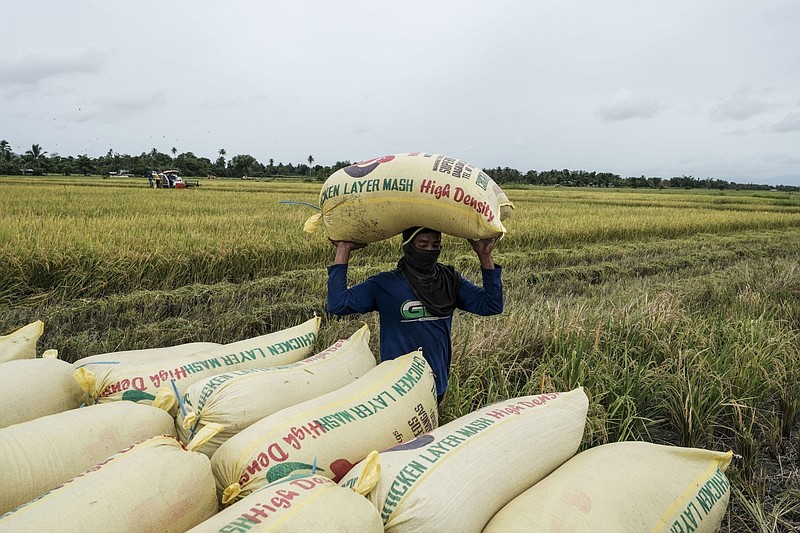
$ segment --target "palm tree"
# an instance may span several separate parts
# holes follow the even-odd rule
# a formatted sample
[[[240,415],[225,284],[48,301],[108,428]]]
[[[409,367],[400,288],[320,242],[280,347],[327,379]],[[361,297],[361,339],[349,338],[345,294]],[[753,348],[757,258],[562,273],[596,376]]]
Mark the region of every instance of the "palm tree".
[[[307,160],[309,164],[309,175],[312,175],[313,173],[313,167],[314,159],[313,155],[309,155],[307,159]]]
[[[31,164],[34,169],[38,169],[38,163],[40,158],[44,157],[47,152],[41,149],[41,146],[38,144],[33,144],[30,151],[29,149],[25,154],[31,158]]]
[[[173,154],[173,159],[175,159],[177,152],[177,148],[173,146],[171,149],[171,153]]]
[[[0,157],[7,162],[11,160],[12,150],[10,144],[5,140],[0,140]]]
[[[152,169],[150,170],[154,171],[157,170],[156,166],[158,151],[155,147],[153,148],[152,148],[149,155],[150,155],[150,161]]]
[[[224,172],[226,168],[226,165],[225,156],[227,152],[224,148],[222,148],[218,150],[218,152],[219,156],[216,162],[216,166],[218,167]]]

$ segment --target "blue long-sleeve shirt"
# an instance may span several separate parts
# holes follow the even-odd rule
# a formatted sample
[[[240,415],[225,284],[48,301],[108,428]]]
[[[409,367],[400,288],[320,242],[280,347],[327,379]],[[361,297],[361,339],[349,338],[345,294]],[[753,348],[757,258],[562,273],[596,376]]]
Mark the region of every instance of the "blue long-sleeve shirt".
[[[413,293],[409,284],[401,275],[394,271],[380,273],[348,289],[347,284],[347,264],[328,266],[328,312],[339,315],[378,311],[380,316],[380,360],[390,360],[420,348],[433,371],[436,379],[437,394],[441,396],[446,391],[452,355],[451,336],[452,316],[438,317],[429,314],[422,304]],[[456,299],[456,308],[484,316],[502,313],[503,307],[503,295],[500,265],[493,269],[482,269],[483,287],[479,287],[462,277]]]

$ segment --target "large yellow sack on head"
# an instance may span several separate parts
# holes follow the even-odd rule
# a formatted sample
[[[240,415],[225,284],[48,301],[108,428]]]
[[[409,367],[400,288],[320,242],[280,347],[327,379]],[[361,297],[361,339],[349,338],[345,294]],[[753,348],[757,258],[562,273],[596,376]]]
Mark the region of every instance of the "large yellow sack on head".
[[[0,370],[0,428],[24,422],[48,415],[65,411],[79,407],[82,402],[83,392],[73,378],[73,368],[71,364],[55,358],[40,358],[16,360],[3,363]]]
[[[121,351],[98,354],[82,358],[72,363],[77,367],[83,366],[84,364],[102,361],[133,363],[168,362],[178,357],[204,351],[221,346],[219,343],[203,342],[194,342],[168,347],[132,350]]]
[[[179,436],[185,444],[196,436],[200,439],[189,445],[192,450],[201,452],[211,457],[221,444],[242,430],[265,417],[287,407],[301,403],[349,384],[375,367],[375,358],[369,347],[369,328],[365,325],[348,339],[338,341],[328,348],[300,362],[282,366],[242,370],[217,375],[192,385],[184,396],[183,403],[186,413],[179,411],[176,421]]]
[[[41,531],[92,531],[183,532],[212,516],[217,509],[213,480],[208,458],[204,455],[184,450],[174,437],[159,436],[131,446],[112,455],[73,479],[8,513],[0,518],[0,532]]]
[[[444,155],[415,152],[381,157],[349,166],[334,173],[324,183],[320,196],[321,213],[310,218],[303,230],[313,232],[323,223],[329,239],[369,243],[392,237],[413,226],[425,226],[454,236],[475,239],[498,237],[506,233],[500,215],[502,191],[485,172],[465,162]],[[502,195],[506,209],[510,204],[506,196]]]
[[[36,344],[43,331],[44,325],[42,321],[38,320],[34,322],[22,327],[7,335],[0,336],[0,363],[21,359],[31,359],[36,357]]]
[[[129,402],[116,403],[86,407],[48,416],[27,422],[0,429],[0,515],[32,499],[77,475],[126,446],[157,435],[174,435],[173,419],[162,410]]]
[[[380,469],[379,483],[366,495],[381,514],[387,533],[444,531],[479,532],[499,509],[532,485],[543,478],[576,453],[581,441],[589,402],[581,388],[569,392],[515,398],[480,409],[413,440],[380,453],[377,461],[367,461],[354,467],[339,484],[346,487],[357,487],[365,477],[374,476],[378,464]]]
[[[322,476],[307,474],[291,476],[275,482],[245,498],[192,529],[192,533],[225,531],[234,532],[242,531],[255,532],[277,531],[333,533],[383,533],[383,525],[377,511],[365,498],[348,489],[341,488],[329,479]]]
[[[494,533],[506,533],[536,531],[547,532],[573,531],[590,533],[600,531],[629,532],[682,532],[711,533],[719,530],[728,502],[730,485],[724,473],[733,454],[699,449],[671,447],[641,442],[620,442],[596,447],[578,454],[544,479],[513,500],[494,516],[484,531]]]
[[[174,382],[179,394],[183,394],[190,385],[207,377],[228,371],[296,362],[309,354],[317,337],[320,319],[316,316],[300,325],[269,334],[212,348],[208,350],[182,356],[165,361],[151,361],[140,364],[127,362],[99,361],[76,365],[74,376],[87,395],[89,404],[121,400],[128,400],[148,404],[152,403],[161,387],[170,386]],[[176,410],[172,408],[171,413],[176,415]]]
[[[212,456],[212,465],[222,503],[229,503],[287,475],[315,470],[317,474],[337,480],[373,450],[380,450],[412,438],[436,427],[438,418],[434,376],[419,350],[396,359],[383,362],[354,383],[319,397],[280,411],[261,420],[226,441]]]

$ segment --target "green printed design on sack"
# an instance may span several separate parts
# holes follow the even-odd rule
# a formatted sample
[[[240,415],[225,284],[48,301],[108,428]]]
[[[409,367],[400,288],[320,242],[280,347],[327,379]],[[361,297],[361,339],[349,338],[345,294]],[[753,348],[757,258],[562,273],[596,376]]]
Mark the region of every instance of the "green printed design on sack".
[[[702,521],[711,511],[715,504],[721,500],[728,492],[730,488],[730,484],[723,472],[717,469],[715,473],[711,478],[701,485],[698,491],[694,497],[687,505],[680,514],[680,517],[674,521],[670,528],[670,533],[691,533],[697,530]]]
[[[203,409],[207,401],[222,385],[230,380],[241,376],[267,373],[296,368],[306,366],[310,363],[323,359],[336,352],[344,346],[347,341],[345,339],[341,339],[328,348],[316,354],[301,361],[285,365],[262,368],[256,368],[237,370],[215,376],[206,381],[200,393],[197,406],[193,406],[199,411]],[[184,402],[191,406],[191,402],[188,392],[184,397]]]
[[[247,465],[239,478],[238,483],[243,486],[262,471],[271,469],[275,464],[286,462],[292,449],[301,450],[306,439],[312,440],[357,420],[369,418],[397,401],[411,391],[424,375],[428,364],[422,356],[415,355],[408,370],[391,386],[391,390],[384,390],[368,401],[354,405],[347,409],[330,414],[300,425],[291,427],[286,435],[272,442]],[[424,423],[414,421],[419,418],[419,411],[424,412],[424,407],[418,405],[415,411],[416,415],[408,424],[412,429],[417,427],[420,432],[433,430],[436,421],[426,414],[423,419]]]
[[[271,483],[284,478],[290,475],[297,470],[309,470],[314,469],[322,472],[326,471],[324,469],[310,464],[299,462],[288,462],[276,465],[269,469],[266,475],[267,482]]]
[[[271,355],[279,355],[312,345],[316,339],[316,333],[311,332],[270,345],[211,358],[186,364],[172,370],[162,370],[148,377],[153,387],[157,389],[171,380],[179,381],[186,378],[190,375],[212,369],[238,365],[250,361],[255,361],[260,358],[267,359]],[[107,386],[103,389],[99,396],[106,397],[132,388],[138,391],[143,391],[147,389],[144,376],[138,376],[118,381]]]
[[[368,178],[350,182],[339,183],[325,187],[323,189],[320,196],[320,202],[323,203],[327,200],[334,197],[363,193],[368,193],[384,191],[401,192],[414,192],[414,180],[410,178],[388,178]]]
[[[403,497],[418,479],[442,457],[482,431],[493,425],[495,421],[489,418],[481,417],[463,426],[445,437],[422,448],[416,458],[408,462],[400,471],[390,485],[389,490],[381,510],[382,518],[385,524]],[[403,445],[398,448],[402,449]]]
[[[146,401],[151,401],[155,400],[155,396],[147,393],[136,390],[125,391],[122,395],[122,401],[128,401],[137,402],[145,400]]]
[[[413,390],[414,386],[418,383],[424,374],[427,367],[427,363],[423,357],[415,355],[408,371],[403,375],[399,381],[392,386],[392,389],[401,397]]]
[[[316,339],[316,334],[310,331],[309,333],[284,341],[273,344],[266,347],[267,351],[272,355],[277,355],[281,354],[312,345]]]

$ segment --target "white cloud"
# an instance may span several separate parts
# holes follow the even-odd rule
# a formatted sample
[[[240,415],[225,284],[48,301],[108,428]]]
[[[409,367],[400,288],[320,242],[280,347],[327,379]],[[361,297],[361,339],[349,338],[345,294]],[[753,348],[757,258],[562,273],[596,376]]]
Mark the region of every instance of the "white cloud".
[[[33,53],[20,58],[9,59],[7,55],[0,56],[0,89],[7,95],[12,96],[27,91],[36,90],[48,81],[54,78],[76,75],[99,74],[103,69],[104,57],[94,50],[82,49],[69,52]]]
[[[755,131],[751,129],[738,128],[733,130],[727,131],[723,134],[725,135],[738,136],[743,136],[751,134]]]
[[[115,123],[146,112],[150,113],[164,106],[168,100],[165,91],[153,91],[145,94],[131,95],[120,95],[112,97],[104,97],[94,98],[82,104],[76,109],[66,114],[66,118],[77,123],[98,121],[104,123]]]
[[[787,114],[784,118],[769,127],[769,131],[779,133],[791,132],[796,131],[800,131],[800,113],[793,112]]]
[[[653,98],[641,95],[637,95],[626,89],[620,89],[614,96],[609,104],[603,106],[598,109],[597,113],[604,122],[612,122],[625,120],[633,118],[652,118],[666,108],[666,105]]]
[[[751,96],[750,91],[746,89],[738,90],[728,98],[715,106],[710,113],[711,118],[716,121],[743,121],[778,107],[777,103],[756,97]]]

